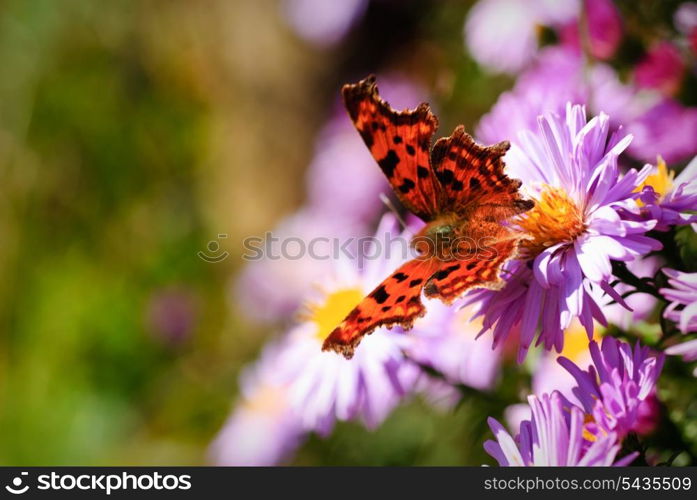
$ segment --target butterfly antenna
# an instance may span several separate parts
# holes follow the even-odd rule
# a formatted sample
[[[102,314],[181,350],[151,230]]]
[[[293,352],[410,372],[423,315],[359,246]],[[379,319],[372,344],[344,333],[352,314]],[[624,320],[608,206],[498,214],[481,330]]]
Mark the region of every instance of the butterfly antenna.
[[[406,223],[399,213],[397,209],[389,198],[384,193],[380,193],[379,198],[394,215],[404,230],[409,230]]]

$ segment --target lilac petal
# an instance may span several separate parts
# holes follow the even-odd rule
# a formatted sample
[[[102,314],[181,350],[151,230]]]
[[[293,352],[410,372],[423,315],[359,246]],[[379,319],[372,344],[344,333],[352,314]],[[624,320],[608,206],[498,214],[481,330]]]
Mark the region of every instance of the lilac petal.
[[[677,355],[684,356],[685,361],[692,361],[697,360],[697,339],[693,339],[686,342],[668,347],[665,351],[666,354],[673,355]]]
[[[502,451],[501,446],[496,441],[488,440],[484,442],[483,446],[486,452],[496,460],[500,466],[509,466],[510,464]]]
[[[639,456],[639,452],[632,452],[614,463],[613,466],[620,467],[628,466],[629,465]]]
[[[549,279],[549,268],[550,262],[555,252],[562,246],[558,244],[543,250],[535,259],[533,265],[533,272],[536,279],[542,287],[547,288],[550,286]]]
[[[581,447],[583,440],[583,413],[580,409],[573,407],[571,409],[569,431],[569,446],[567,451],[566,462],[562,465],[575,465],[578,461],[579,457],[581,454]]]
[[[600,284],[601,288],[614,300],[623,307],[630,311],[634,310],[629,306],[627,304],[620,294],[606,281],[601,281]]]
[[[688,331],[688,324],[691,318],[697,315],[697,299],[696,301],[686,306],[681,312],[680,318],[679,327],[681,331]],[[693,299],[695,298],[693,295]]]
[[[570,252],[567,256],[564,273],[566,278],[562,283],[563,297],[560,318],[562,328],[567,328],[570,324],[573,317],[577,317],[581,314],[584,290],[582,285],[583,277],[579,263],[574,253]]]
[[[591,413],[594,403],[594,397],[601,396],[596,382],[589,377],[587,373],[582,370],[574,363],[569,359],[563,356],[559,356],[557,359],[557,363],[573,376],[577,383],[580,390],[581,397],[579,397],[580,402],[582,403],[586,412]]]
[[[611,267],[608,259],[602,256],[602,249],[595,245],[592,238],[585,236],[577,240],[574,244],[578,261],[585,275],[592,281],[597,283],[608,279],[611,274]]]
[[[526,296],[521,323],[520,332],[521,337],[520,342],[522,346],[529,347],[532,342],[538,324],[540,311],[543,299],[543,291],[541,286],[535,283],[531,283]]]
[[[519,450],[511,436],[500,423],[489,416],[487,422],[498,442],[501,452],[506,459],[507,465],[520,466],[525,465]]]
[[[612,445],[616,440],[615,435],[611,434],[598,439],[592,443],[577,465],[580,466],[602,466],[611,463],[619,449],[619,445],[613,446]]]

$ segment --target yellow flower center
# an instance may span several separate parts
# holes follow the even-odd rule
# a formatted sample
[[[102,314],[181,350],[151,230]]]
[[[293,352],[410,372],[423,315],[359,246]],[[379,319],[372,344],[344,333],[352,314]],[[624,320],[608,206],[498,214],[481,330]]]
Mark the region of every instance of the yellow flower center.
[[[533,208],[516,219],[517,224],[521,230],[528,234],[529,239],[522,241],[521,246],[525,258],[534,258],[547,248],[560,243],[572,241],[585,231],[586,227],[582,211],[574,202],[563,189],[546,185],[543,189]]]
[[[309,310],[308,320],[316,325],[316,334],[318,338],[322,342],[360,302],[364,297],[364,292],[360,289],[356,287],[337,290],[327,294],[323,303],[319,304],[310,304],[308,308]]]
[[[656,172],[648,176],[646,180],[634,190],[639,193],[644,187],[649,186],[657,193],[660,200],[672,189],[675,172],[673,171],[668,171],[665,161],[659,156],[657,160]],[[642,200],[637,200],[639,206],[643,205]]]
[[[563,349],[559,355],[564,356],[574,362],[582,361],[583,355],[589,353],[589,340],[585,329],[578,320],[574,320],[564,333],[564,344]],[[597,341],[599,337],[596,329],[593,333],[593,339]]]

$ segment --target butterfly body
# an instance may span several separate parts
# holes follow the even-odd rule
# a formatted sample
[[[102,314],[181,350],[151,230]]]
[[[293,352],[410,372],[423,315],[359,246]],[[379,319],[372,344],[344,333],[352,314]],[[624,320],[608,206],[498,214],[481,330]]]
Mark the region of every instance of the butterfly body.
[[[380,326],[390,327],[397,324],[407,329],[426,312],[420,294],[450,303],[467,290],[478,287],[500,287],[499,271],[505,262],[516,255],[521,235],[511,230],[507,222],[512,217],[532,208],[533,202],[522,198],[518,192],[520,181],[508,178],[504,173],[503,156],[510,146],[506,141],[490,147],[479,146],[459,125],[450,137],[440,139],[431,147],[431,140],[439,122],[425,103],[412,110],[395,111],[379,97],[374,77],[370,77],[356,84],[345,85],[342,91],[347,109],[356,128],[403,205],[427,223],[411,240],[418,257],[402,265],[356,306],[324,342],[323,349],[337,351],[350,358],[362,337]]]

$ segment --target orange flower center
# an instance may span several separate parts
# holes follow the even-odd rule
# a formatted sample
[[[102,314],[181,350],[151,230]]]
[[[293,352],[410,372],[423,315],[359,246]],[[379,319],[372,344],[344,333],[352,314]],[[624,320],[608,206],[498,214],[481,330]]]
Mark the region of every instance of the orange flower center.
[[[574,202],[563,189],[546,185],[543,189],[533,208],[520,216],[515,221],[519,228],[528,235],[528,239],[521,241],[521,247],[525,258],[534,258],[547,248],[560,243],[571,243],[587,229],[584,220],[582,211]]]

